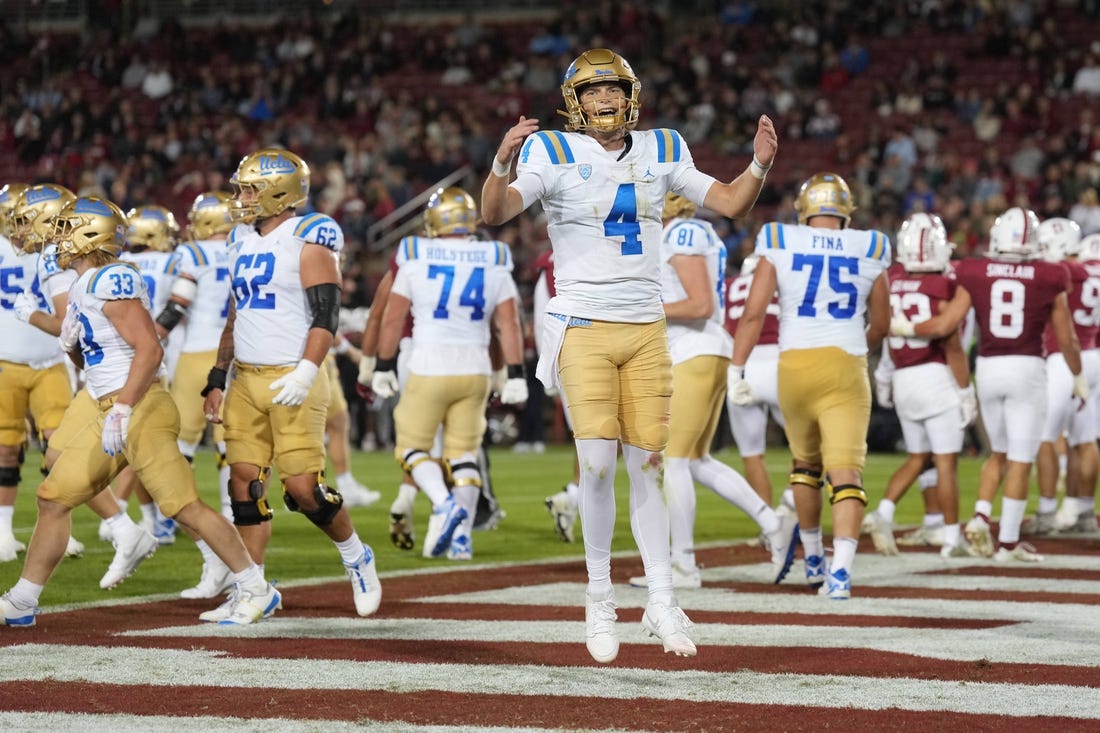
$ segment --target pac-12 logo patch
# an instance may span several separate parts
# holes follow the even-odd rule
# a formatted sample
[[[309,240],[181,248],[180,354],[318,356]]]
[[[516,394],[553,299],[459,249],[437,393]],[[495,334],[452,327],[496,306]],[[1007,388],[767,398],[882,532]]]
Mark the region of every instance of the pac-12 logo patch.
[[[592,173],[592,166],[589,164],[583,164],[579,166],[578,171],[582,179],[587,181],[590,177]]]

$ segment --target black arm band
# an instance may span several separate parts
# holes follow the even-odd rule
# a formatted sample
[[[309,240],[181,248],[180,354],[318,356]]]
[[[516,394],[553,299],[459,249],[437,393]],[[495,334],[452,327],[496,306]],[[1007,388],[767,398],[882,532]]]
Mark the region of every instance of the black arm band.
[[[181,304],[175,301],[169,300],[161,314],[156,318],[156,323],[164,327],[166,331],[171,332],[178,324],[186,314],[186,308]]]
[[[517,365],[507,365],[507,375],[508,379],[522,378],[526,379],[525,366],[521,364]]]
[[[307,301],[313,316],[310,328],[322,328],[335,335],[339,324],[340,300],[341,289],[337,283],[322,283],[305,289]]]
[[[226,386],[227,374],[226,370],[214,367],[208,372],[207,384],[201,392],[201,396],[206,397],[212,391],[216,389],[225,390]]]
[[[377,358],[375,366],[375,372],[396,371],[397,359],[395,355],[394,357],[386,359],[381,358]]]

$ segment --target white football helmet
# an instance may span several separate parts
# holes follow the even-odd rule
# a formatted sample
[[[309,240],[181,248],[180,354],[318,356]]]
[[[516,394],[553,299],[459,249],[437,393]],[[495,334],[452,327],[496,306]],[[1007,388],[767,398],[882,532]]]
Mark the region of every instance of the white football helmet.
[[[1040,251],[1044,259],[1050,262],[1058,262],[1069,256],[1076,256],[1080,253],[1081,228],[1075,221],[1061,217],[1053,217],[1042,222],[1039,227],[1039,239]]]
[[[1100,261],[1100,233],[1096,233],[1084,237],[1080,242],[1079,258],[1083,261]]]
[[[906,219],[899,232],[897,242],[897,260],[907,272],[942,272],[948,265],[954,245],[948,242],[945,227],[939,215],[917,212]]]
[[[1039,254],[1039,218],[1033,210],[1013,206],[995,219],[990,231],[989,255],[996,258],[1015,260],[1033,258]]]

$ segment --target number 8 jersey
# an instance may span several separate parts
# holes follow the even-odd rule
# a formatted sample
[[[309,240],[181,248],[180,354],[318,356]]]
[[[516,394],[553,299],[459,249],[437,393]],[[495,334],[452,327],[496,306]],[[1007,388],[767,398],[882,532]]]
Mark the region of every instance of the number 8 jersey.
[[[583,133],[539,131],[528,137],[520,151],[516,180],[509,184],[521,194],[525,209],[538,199],[543,204],[554,254],[556,295],[547,308],[551,312],[609,322],[650,323],[663,319],[661,295],[661,260],[662,213],[665,194],[671,190],[699,205],[716,179],[697,170],[684,140],[674,129],[629,132],[630,145],[624,150],[606,151],[595,139]]]
[[[875,281],[891,263],[891,247],[889,238],[879,231],[846,229],[838,230],[798,225],[771,223],[764,226],[757,235],[755,251],[775,266],[781,311],[779,334],[779,351],[835,346],[855,356],[863,356],[868,352],[865,334],[865,316],[868,296]]]
[[[322,246],[330,250],[334,259],[343,247],[344,239],[342,229],[331,217],[318,213],[288,218],[267,235],[260,235],[252,225],[240,224],[228,236],[232,295],[235,301],[236,313],[233,329],[235,358],[244,364],[273,366],[297,364],[303,355],[312,317],[301,280],[300,267],[301,252],[305,246]]]
[[[75,281],[69,290],[69,300],[81,329],[80,344],[83,357],[86,388],[91,396],[97,399],[121,389],[127,380],[135,351],[121,336],[103,311],[104,303],[116,300],[139,299],[147,311],[150,306],[144,280],[140,272],[132,264],[119,262],[88,270]]]

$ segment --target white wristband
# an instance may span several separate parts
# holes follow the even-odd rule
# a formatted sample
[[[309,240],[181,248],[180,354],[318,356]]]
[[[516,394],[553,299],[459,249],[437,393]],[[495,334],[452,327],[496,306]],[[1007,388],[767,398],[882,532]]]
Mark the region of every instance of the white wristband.
[[[772,165],[765,166],[758,162],[754,154],[750,167],[750,173],[756,178],[760,180],[764,180],[767,174]]]
[[[510,176],[511,168],[511,160],[506,164],[502,164],[494,155],[492,166],[492,174],[498,177],[507,178]]]

